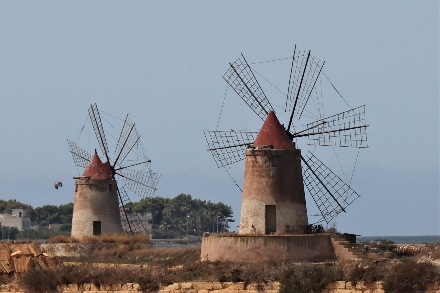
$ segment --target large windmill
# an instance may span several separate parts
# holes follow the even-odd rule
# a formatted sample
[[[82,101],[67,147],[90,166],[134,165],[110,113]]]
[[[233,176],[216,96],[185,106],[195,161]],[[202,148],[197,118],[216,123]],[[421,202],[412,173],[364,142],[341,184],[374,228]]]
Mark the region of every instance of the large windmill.
[[[293,142],[308,136],[310,145],[365,148],[367,144],[365,113],[365,106],[356,107],[340,113],[308,123],[299,131],[293,124],[293,117],[300,121],[323,67],[324,62],[296,45],[292,60],[285,107],[289,112],[289,119],[284,126],[279,123],[272,106],[262,89],[252,69],[242,55],[232,63],[223,77],[228,84],[259,118],[265,122],[259,132],[228,130],[204,131],[208,146],[219,168],[246,159],[240,230],[244,229],[245,233],[255,231],[265,232],[298,231],[307,224],[307,219],[304,195],[304,184],[320,212],[320,222],[329,223],[359,196],[355,191],[311,152],[303,156]],[[254,219],[252,224],[249,217],[260,218],[261,222],[265,222],[266,227],[257,228],[261,223]],[[279,165],[285,169],[273,169]],[[280,229],[283,224],[286,228]]]
[[[133,193],[142,198],[153,196],[161,174],[152,172],[150,167],[151,161],[146,155],[134,123],[129,118],[128,114],[123,122],[119,137],[115,143],[114,157],[110,154],[102,121],[96,103],[88,109],[88,116],[90,120],[99,145],[106,162],[102,163],[95,149],[94,156],[71,140],[67,140],[76,167],[86,168],[82,176],[77,177],[74,207],[74,212],[72,224],[72,236],[76,234],[80,236],[92,233],[99,235],[107,228],[107,233],[115,233],[119,231],[132,234],[145,232],[145,228],[138,215],[127,210],[127,204],[131,203],[129,193]],[[105,223],[101,221],[109,221],[113,223]]]

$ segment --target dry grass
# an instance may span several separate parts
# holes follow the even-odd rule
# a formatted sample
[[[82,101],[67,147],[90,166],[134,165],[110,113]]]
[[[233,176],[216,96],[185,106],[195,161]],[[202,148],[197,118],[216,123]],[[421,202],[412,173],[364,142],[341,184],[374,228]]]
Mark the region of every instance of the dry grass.
[[[104,285],[134,283],[138,283],[142,291],[157,290],[160,286],[169,284],[166,277],[168,271],[159,269],[154,271],[148,268],[106,267],[98,267],[87,264],[77,266],[65,266],[56,270],[33,270],[28,272],[23,275],[20,281],[21,288],[26,292],[32,293],[37,292],[57,292],[57,286],[64,284],[76,284],[80,285],[87,284],[94,284],[98,289]]]
[[[235,262],[200,262],[200,247],[193,246],[187,247],[182,247],[127,250],[128,245],[115,244],[126,247],[115,252],[110,249],[95,251],[92,256],[76,260],[83,263],[77,263],[73,266],[67,265],[56,271],[39,271],[35,270],[24,274],[21,283],[30,292],[43,292],[52,290],[61,284],[76,284],[93,283],[98,287],[104,285],[119,283],[138,283],[143,290],[157,290],[162,286],[176,282],[208,281],[255,283],[259,289],[265,288],[264,284],[276,281],[280,282],[282,286],[281,292],[308,292],[317,292],[331,282],[339,280],[351,281],[353,285],[359,282],[370,283],[378,281],[384,281],[385,292],[418,292],[430,284],[439,280],[440,275],[437,268],[428,264],[418,264],[408,259],[400,261],[396,264],[389,262],[383,264],[360,267],[358,263],[352,262],[339,263],[335,266],[330,266],[319,264],[297,264],[282,262],[241,263]],[[139,265],[128,265],[135,263]]]
[[[108,234],[110,235],[94,236],[74,237],[59,235],[55,236],[48,240],[48,243],[119,243],[129,245],[135,243],[150,243],[149,235],[145,234],[123,235],[125,234]]]
[[[169,267],[174,266],[181,265],[185,263],[192,263],[200,261],[200,247],[198,246],[179,247],[169,248],[152,248],[149,246],[140,247],[140,245],[136,245],[132,246],[120,244],[102,246],[94,251],[89,256],[77,257],[62,257],[62,261],[88,263],[100,263],[123,264],[132,264],[160,266],[165,266]]]

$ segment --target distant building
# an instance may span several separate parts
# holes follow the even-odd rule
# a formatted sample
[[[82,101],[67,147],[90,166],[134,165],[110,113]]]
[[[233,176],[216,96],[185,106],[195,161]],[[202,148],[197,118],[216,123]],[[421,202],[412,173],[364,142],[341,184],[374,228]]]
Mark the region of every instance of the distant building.
[[[0,222],[2,227],[15,227],[19,230],[21,231],[30,229],[30,225],[31,223],[30,219],[31,218],[26,215],[26,210],[24,209],[12,209],[12,210],[11,214],[0,214]]]
[[[60,227],[64,224],[49,224],[49,230],[51,230],[55,232],[59,231]]]
[[[129,222],[134,223],[140,220],[140,221],[142,225],[145,230],[145,233],[150,234],[152,234],[152,214],[150,213],[138,213],[134,214],[130,213],[127,213],[127,217]],[[121,214],[122,218],[124,216],[122,207],[121,209],[120,207]]]

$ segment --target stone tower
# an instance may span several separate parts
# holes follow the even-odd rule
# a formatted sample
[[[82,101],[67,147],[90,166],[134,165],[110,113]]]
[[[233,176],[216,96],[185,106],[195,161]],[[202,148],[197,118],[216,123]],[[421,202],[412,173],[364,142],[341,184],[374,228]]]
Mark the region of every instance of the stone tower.
[[[304,189],[301,165],[300,150],[295,148],[295,143],[290,140],[284,128],[278,120],[273,111],[270,111],[254,143],[253,147],[246,150],[244,183],[239,234],[254,234],[287,233],[303,233],[308,223],[307,212]]]
[[[108,162],[102,163],[95,150],[95,153],[86,169],[81,177],[75,181],[75,188],[74,205],[72,223],[72,229],[71,236],[76,237],[122,233],[122,230],[116,182],[113,178],[110,166]]]

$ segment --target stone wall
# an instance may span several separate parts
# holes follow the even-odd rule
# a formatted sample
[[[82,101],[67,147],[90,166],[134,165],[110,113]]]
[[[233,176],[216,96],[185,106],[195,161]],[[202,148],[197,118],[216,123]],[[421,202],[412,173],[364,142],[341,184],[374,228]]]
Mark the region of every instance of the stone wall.
[[[41,248],[42,247],[49,253],[54,256],[63,257],[75,257],[86,256],[90,255],[93,251],[107,247],[115,246],[115,243],[48,243],[46,244],[41,244]]]
[[[164,287],[161,290],[149,292],[162,293],[278,293],[281,285],[277,282],[266,284],[262,286],[255,284],[250,284],[246,286],[243,282],[231,283],[233,282],[188,282],[184,283],[177,283]],[[139,285],[134,283],[116,284],[97,287],[92,284],[74,285],[66,285],[59,289],[58,292],[67,293],[80,293],[84,292],[103,293],[113,292],[116,293],[123,293],[142,292]],[[328,285],[327,289],[323,289],[321,293],[384,293],[381,282],[369,286],[365,286],[362,282],[353,287],[349,282],[340,281]],[[0,285],[0,292],[5,293],[13,293],[24,292],[16,285]],[[440,289],[438,285],[433,285],[428,287],[425,293],[440,293]]]
[[[203,261],[228,261],[253,262],[279,260],[302,262],[304,261],[315,262],[321,262],[336,259],[333,246],[329,235],[287,235],[243,236],[240,235],[227,237],[217,236],[202,237],[201,257]]]

